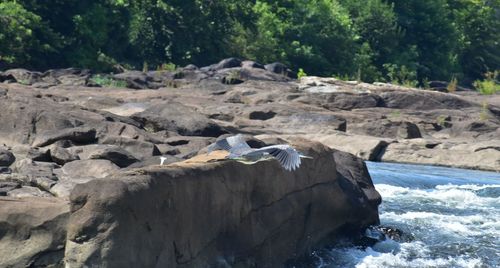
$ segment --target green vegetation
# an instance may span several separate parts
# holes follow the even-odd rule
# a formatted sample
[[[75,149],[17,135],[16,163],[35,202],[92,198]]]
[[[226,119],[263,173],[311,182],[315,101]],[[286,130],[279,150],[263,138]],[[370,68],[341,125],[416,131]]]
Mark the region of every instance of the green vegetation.
[[[96,75],[92,76],[91,80],[97,84],[103,87],[120,87],[122,88],[127,86],[127,84],[125,81],[119,80],[114,79],[108,76],[102,75]]]
[[[447,88],[447,92],[452,93],[456,91],[458,83],[458,81],[456,77],[453,77],[450,82],[449,84],[448,82]]]
[[[484,102],[482,104],[480,115],[480,120],[483,121],[488,120],[489,118],[489,108],[488,103]]]
[[[442,127],[445,127],[445,123],[446,123],[447,116],[443,115],[439,115],[436,120],[438,125]]]
[[[307,73],[301,68],[300,67],[297,73],[298,80],[299,79],[302,77],[308,76],[307,75]]]
[[[500,73],[499,71],[494,71],[496,72],[490,72],[486,73],[485,78],[486,76],[485,80],[477,80],[474,82],[474,86],[478,92],[479,92],[484,95],[491,95],[500,92],[500,85],[497,81],[497,78]]]
[[[264,0],[220,0],[216,1],[194,0],[117,0],[59,1],[1,0],[0,8],[0,69],[19,67],[40,70],[72,66],[90,68],[96,71],[110,71],[117,64],[145,70],[171,70],[190,63],[205,66],[231,56],[250,59],[265,63],[280,61],[294,69],[305,68],[309,75],[336,76],[368,82],[387,81],[408,86],[424,86],[424,81],[439,80],[445,81],[453,76],[462,83],[470,85],[485,73],[500,70],[500,22],[498,15],[500,0]]]

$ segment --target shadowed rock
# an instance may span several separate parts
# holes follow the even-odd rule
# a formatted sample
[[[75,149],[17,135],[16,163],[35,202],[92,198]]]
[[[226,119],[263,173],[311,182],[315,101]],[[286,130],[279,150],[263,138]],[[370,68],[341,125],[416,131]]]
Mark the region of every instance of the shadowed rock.
[[[43,133],[36,136],[32,144],[33,147],[40,147],[44,146],[49,145],[59,140],[68,140],[73,141],[79,143],[90,143],[96,140],[96,131],[94,128],[84,127],[77,128],[65,129],[57,131],[48,131]]]
[[[8,150],[1,148],[0,149],[0,166],[10,166],[15,160],[16,159],[13,153]]]

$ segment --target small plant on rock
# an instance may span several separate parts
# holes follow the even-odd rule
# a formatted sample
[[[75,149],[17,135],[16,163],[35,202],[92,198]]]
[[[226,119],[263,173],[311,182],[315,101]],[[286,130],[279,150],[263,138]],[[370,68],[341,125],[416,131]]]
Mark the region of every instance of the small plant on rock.
[[[168,62],[170,63],[164,63],[158,66],[157,67],[157,71],[176,71],[177,67],[174,63]]]
[[[407,87],[413,87],[413,88],[417,87],[418,83],[416,79],[417,75],[415,70],[410,69],[404,65],[400,66],[396,64],[383,64],[383,67],[386,69],[388,78],[390,82],[397,85],[401,85]]]
[[[234,84],[239,84],[243,82],[242,77],[241,70],[232,70],[234,71],[230,71],[229,74],[224,77],[223,76],[222,82],[225,84],[231,85]]]
[[[301,68],[299,68],[297,75],[298,79],[302,79],[300,78],[307,76],[307,72],[306,74],[305,71]]]
[[[500,71],[498,70],[494,72],[489,72],[485,74],[485,80],[476,80],[473,84],[477,91],[482,94],[485,95],[491,95],[500,92],[500,85],[497,80],[498,75],[499,77]]]
[[[488,104],[487,102],[483,102],[482,104],[481,111],[479,116],[481,121],[485,121],[489,119],[489,109]]]
[[[456,91],[457,87],[458,81],[456,77],[453,77],[450,82],[447,86],[447,92],[452,93],[454,93]]]
[[[118,80],[112,78],[108,76],[97,74],[99,75],[96,75],[92,76],[91,80],[95,83],[103,87],[126,87],[127,85],[126,81]]]

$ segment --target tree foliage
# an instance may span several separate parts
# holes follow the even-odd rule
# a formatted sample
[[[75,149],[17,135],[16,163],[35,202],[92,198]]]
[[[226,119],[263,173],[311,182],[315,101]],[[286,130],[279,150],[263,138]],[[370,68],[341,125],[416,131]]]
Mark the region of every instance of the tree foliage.
[[[100,71],[108,70],[116,62],[140,69],[144,64],[153,68],[166,63],[207,65],[230,55],[265,62],[281,61],[296,70],[300,68],[312,75],[337,75],[365,81],[394,80],[404,83],[433,80],[449,80],[455,77],[462,81],[473,81],[481,78],[484,73],[500,69],[500,0],[242,0],[87,0],[55,0],[47,1],[25,0],[0,0],[0,68],[22,67],[40,69],[71,66],[91,68]]]

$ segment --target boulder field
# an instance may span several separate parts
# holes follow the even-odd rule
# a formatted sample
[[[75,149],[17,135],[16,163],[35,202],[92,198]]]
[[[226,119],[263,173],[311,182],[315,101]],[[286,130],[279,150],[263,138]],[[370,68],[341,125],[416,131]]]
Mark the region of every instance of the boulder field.
[[[232,58],[201,68],[191,65],[172,71],[127,71],[117,74],[96,76],[89,71],[72,68],[39,72],[17,69],[0,72],[0,267],[95,267],[194,267],[202,265],[245,267],[278,267],[311,251],[316,247],[333,242],[338,235],[358,232],[370,225],[378,223],[378,205],[381,200],[372,183],[363,160],[421,163],[500,171],[500,95],[484,96],[468,91],[458,91],[452,94],[378,83],[370,84],[316,77],[302,77],[299,81],[286,66],[278,63],[265,65]],[[218,137],[242,132],[252,148],[288,142],[314,159],[305,159],[299,169],[293,172],[284,171],[274,159],[252,165],[226,160],[220,151],[206,156],[206,147]],[[160,156],[167,156],[165,165],[160,166]]]

